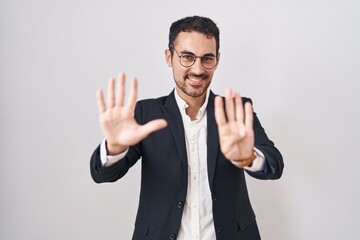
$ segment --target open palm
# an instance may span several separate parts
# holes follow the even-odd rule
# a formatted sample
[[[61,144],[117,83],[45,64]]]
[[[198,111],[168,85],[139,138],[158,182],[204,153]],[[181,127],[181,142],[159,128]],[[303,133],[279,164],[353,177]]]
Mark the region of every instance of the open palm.
[[[217,96],[215,100],[215,116],[218,127],[219,135],[220,149],[226,158],[232,161],[237,161],[247,159],[253,155],[254,149],[253,113],[251,103],[246,103],[244,107],[239,93],[235,94],[235,98],[234,98],[231,90],[227,90],[225,102],[225,106],[226,114],[225,114],[223,101],[222,97]]]
[[[107,107],[105,104],[104,98],[102,90],[97,90],[97,98],[99,113],[100,126],[107,143],[108,154],[117,154],[127,149],[131,145],[137,144],[151,133],[167,126],[167,122],[163,119],[152,120],[144,125],[139,125],[134,118],[134,111],[137,100],[137,81],[134,77],[131,82],[129,97],[127,104],[124,104],[125,92],[125,74],[121,73],[118,78],[119,84],[117,94],[115,94],[115,79],[113,78],[109,79],[108,90]]]

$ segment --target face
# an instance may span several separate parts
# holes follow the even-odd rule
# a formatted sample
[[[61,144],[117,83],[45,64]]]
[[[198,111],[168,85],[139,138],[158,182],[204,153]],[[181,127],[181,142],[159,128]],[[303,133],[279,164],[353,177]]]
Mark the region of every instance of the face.
[[[202,66],[200,58],[196,58],[195,63],[189,67],[185,67],[180,64],[180,58],[174,50],[173,56],[168,48],[165,53],[167,63],[169,67],[172,67],[173,75],[176,85],[176,89],[179,95],[185,100],[195,98],[205,98],[205,94],[212,80],[213,75],[216,69],[216,65],[213,69],[206,69]],[[196,32],[180,32],[177,37],[173,45],[178,54],[181,55],[185,53],[191,53],[194,55],[202,57],[202,56],[209,55],[216,56],[216,42],[214,37],[209,38],[204,34]]]

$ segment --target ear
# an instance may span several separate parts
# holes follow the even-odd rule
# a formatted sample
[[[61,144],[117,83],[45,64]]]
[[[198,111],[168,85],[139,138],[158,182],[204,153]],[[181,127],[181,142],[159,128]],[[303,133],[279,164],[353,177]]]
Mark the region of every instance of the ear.
[[[170,50],[168,49],[166,49],[165,52],[165,59],[167,63],[168,66],[171,67],[172,67],[172,55]]]

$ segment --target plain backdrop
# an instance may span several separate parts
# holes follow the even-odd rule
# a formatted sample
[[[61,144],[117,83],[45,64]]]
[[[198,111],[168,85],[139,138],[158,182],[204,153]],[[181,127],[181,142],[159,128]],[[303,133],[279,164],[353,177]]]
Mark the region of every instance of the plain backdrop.
[[[45,239],[60,240],[69,239],[106,240],[131,238],[138,204],[141,162],[137,163],[122,180],[109,184],[95,184],[89,174],[89,157],[102,138],[98,120],[95,92],[99,88],[106,89],[107,79],[123,70],[129,77],[137,76],[139,80],[139,99],[168,95],[174,86],[171,69],[167,67],[164,56],[170,24],[177,19],[194,14],[211,17],[221,30],[221,61],[213,79],[212,90],[222,95],[230,87],[253,99],[255,111],[270,137],[283,154],[285,165],[283,177],[277,181],[260,181],[247,176],[250,195],[263,240],[360,239],[360,173],[359,145],[360,99],[360,2],[356,0],[306,0],[174,1],[115,1],[75,0],[71,1],[11,0],[0,0],[0,147],[0,191],[0,240]]]

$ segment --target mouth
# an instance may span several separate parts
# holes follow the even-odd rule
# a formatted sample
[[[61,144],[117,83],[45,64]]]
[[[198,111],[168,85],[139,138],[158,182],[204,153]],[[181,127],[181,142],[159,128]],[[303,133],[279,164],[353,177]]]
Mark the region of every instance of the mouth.
[[[185,76],[185,80],[189,82],[189,84],[196,86],[202,85],[205,80],[207,79],[207,75],[205,74],[197,75],[193,74],[189,74]]]

